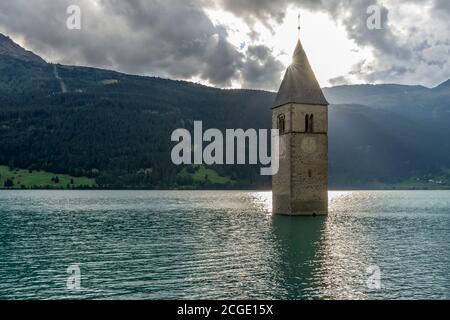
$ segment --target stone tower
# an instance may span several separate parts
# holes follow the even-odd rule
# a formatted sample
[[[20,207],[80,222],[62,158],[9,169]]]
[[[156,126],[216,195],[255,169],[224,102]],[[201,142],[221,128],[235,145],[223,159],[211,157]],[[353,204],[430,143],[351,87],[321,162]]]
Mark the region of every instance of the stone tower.
[[[280,130],[280,157],[279,162],[280,168],[278,174],[274,175],[272,184],[273,198],[273,212],[277,214],[298,215],[327,215],[328,211],[328,103],[324,96],[308,60],[300,40],[299,40],[293,56],[293,61],[287,70],[272,109],[272,127]]]

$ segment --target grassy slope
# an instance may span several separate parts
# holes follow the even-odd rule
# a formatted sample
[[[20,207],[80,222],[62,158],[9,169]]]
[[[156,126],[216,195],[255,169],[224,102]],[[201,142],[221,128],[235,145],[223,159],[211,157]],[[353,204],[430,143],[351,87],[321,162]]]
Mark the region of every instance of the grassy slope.
[[[219,175],[216,171],[212,169],[208,169],[202,166],[192,175],[192,179],[196,182],[207,182],[207,181],[212,184],[217,184],[221,185],[231,183],[231,179],[228,177],[224,177]]]
[[[0,188],[4,188],[4,183],[6,179],[10,179],[15,183],[13,188],[20,189],[22,185],[26,188],[37,188],[66,189],[70,186],[70,188],[75,188],[92,187],[96,185],[95,181],[96,180],[84,177],[74,177],[67,175],[59,175],[43,171],[34,171],[30,173],[28,170],[16,169],[10,170],[9,166],[0,166]],[[58,177],[60,183],[55,183],[51,178]],[[70,183],[73,178],[73,184]]]
[[[211,185],[222,186],[231,185],[234,181],[227,176],[223,176],[218,173],[213,169],[209,168],[205,168],[204,166],[195,166],[194,172],[190,173],[186,168],[181,171],[177,176],[184,179],[185,183],[182,185],[191,185],[191,187],[194,185]]]

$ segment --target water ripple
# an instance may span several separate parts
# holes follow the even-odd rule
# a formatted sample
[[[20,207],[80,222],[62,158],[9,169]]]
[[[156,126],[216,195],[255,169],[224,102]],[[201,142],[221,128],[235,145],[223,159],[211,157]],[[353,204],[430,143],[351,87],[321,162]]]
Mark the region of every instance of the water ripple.
[[[442,191],[330,192],[330,215],[325,218],[275,217],[271,215],[271,192],[211,191],[207,192],[183,191],[124,192],[120,191],[0,191],[0,299],[309,299],[445,299],[450,297],[450,192]],[[81,270],[81,291],[73,291],[66,289],[67,266],[78,264]],[[381,289],[371,289],[366,285],[370,275],[366,269],[375,265],[380,271]]]

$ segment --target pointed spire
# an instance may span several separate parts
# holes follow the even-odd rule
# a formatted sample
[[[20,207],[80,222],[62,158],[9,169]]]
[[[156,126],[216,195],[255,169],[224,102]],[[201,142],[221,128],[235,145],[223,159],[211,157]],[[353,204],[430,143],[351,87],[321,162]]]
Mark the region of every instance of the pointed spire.
[[[319,105],[330,105],[325,98],[308,60],[308,59],[299,38],[297,45],[293,55],[293,59],[292,63],[288,68],[286,72],[277,96],[274,103],[273,108],[279,107],[286,104],[293,103]]]

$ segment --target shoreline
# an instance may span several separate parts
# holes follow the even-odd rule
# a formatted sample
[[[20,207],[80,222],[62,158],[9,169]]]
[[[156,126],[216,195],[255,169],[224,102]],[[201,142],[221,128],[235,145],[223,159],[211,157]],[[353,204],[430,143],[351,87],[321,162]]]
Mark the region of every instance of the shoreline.
[[[156,189],[134,188],[122,188],[112,189],[96,188],[74,189],[61,189],[53,188],[55,189],[41,188],[30,188],[26,189],[16,188],[0,188],[0,191],[231,191],[266,192],[271,192],[271,189],[245,189],[247,188],[239,189]],[[329,189],[328,192],[341,192],[364,191],[428,191],[450,191],[450,187],[446,188],[432,189],[421,189],[417,188],[413,189],[402,189],[398,188],[384,189],[363,188],[341,189]]]

